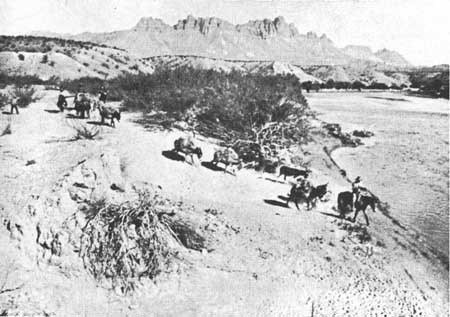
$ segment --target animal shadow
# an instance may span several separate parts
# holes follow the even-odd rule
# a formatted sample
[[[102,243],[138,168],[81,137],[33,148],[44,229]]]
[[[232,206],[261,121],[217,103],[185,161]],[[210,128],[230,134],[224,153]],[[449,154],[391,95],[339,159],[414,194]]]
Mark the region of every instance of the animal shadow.
[[[331,213],[321,212],[320,212],[321,214],[331,217],[336,218],[342,220],[346,220],[350,221],[353,219],[350,217],[346,217],[342,218],[340,215]]]
[[[173,151],[162,151],[162,155],[167,158],[176,161],[185,161],[185,157]]]
[[[284,196],[280,195],[278,197],[279,199],[284,201],[288,201],[289,197]]]
[[[286,204],[285,202],[277,201],[279,200],[264,199],[263,201],[267,204],[276,206],[285,208],[289,208]]]
[[[201,165],[211,170],[216,171],[224,171],[224,168],[217,166],[214,164],[210,162],[202,162]]]
[[[82,118],[76,115],[72,114],[71,115],[70,113],[66,115],[66,118],[73,119],[85,119],[83,118]]]
[[[88,124],[100,126],[109,126],[109,124],[105,123],[101,124],[103,123],[96,121],[87,121],[86,123]]]
[[[62,112],[60,110],[56,110],[50,109],[52,110],[48,109],[44,109],[45,112],[52,113],[58,113]]]
[[[3,111],[2,114],[7,115],[11,115],[14,114],[9,112],[9,111]]]
[[[275,179],[266,177],[263,179],[276,183],[284,184],[285,182]]]

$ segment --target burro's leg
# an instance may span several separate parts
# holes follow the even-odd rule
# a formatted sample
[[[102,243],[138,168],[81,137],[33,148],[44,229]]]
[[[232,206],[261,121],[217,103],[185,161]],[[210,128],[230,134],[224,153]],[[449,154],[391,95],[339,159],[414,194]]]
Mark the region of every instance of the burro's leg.
[[[294,202],[296,206],[297,210],[301,210],[299,208],[298,202],[299,204],[299,197],[296,196],[296,195],[293,197],[294,201]]]
[[[359,209],[357,207],[355,210],[354,216],[352,220],[352,222],[355,222],[358,214],[359,213]]]
[[[366,209],[363,209],[362,211],[364,215],[366,221],[366,225],[369,226],[369,221],[368,217],[366,213]]]

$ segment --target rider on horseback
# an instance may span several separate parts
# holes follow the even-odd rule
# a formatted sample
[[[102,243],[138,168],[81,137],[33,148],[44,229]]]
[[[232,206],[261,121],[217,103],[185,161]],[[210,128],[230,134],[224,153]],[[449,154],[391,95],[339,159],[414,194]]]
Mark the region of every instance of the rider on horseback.
[[[311,184],[309,180],[308,179],[308,174],[303,175],[305,176],[299,176],[301,177],[297,178],[297,188],[301,190],[305,195],[309,194],[309,193],[311,189]]]
[[[352,188],[353,198],[353,208],[358,200],[361,194],[361,188],[362,190],[361,181],[361,177],[359,176],[358,175],[352,183]]]

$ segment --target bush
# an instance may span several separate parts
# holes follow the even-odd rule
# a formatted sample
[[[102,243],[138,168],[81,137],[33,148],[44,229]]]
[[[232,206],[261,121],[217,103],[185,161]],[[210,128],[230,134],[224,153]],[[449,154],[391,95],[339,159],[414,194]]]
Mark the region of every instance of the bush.
[[[9,119],[5,126],[0,128],[0,136],[2,136],[12,134],[11,121],[10,117]]]
[[[15,87],[11,93],[13,101],[14,100],[16,100],[17,106],[22,108],[26,107],[40,98],[36,96],[36,91],[33,87]]]
[[[11,76],[4,74],[0,74],[0,87],[4,88],[7,84],[8,85],[12,84],[19,87],[41,84],[47,83],[39,78],[40,77],[34,76]]]
[[[261,146],[273,143],[284,146],[307,142],[309,138],[309,118],[312,114],[302,93],[300,83],[296,77],[279,75],[271,76],[256,74],[243,74],[237,71],[227,73],[182,67],[177,69],[157,68],[153,74],[127,74],[108,80],[108,99],[112,101],[122,100],[122,109],[148,113],[154,110],[164,114],[161,118],[161,123],[183,120],[193,127],[198,127],[202,133],[231,141],[239,138],[256,142]],[[76,80],[63,82],[62,85],[71,91],[75,91],[80,83],[90,93],[96,94],[101,86],[105,85],[103,80],[94,78],[83,78]]]
[[[83,62],[83,64],[86,68],[87,67],[90,65],[86,62]]]
[[[25,57],[24,55],[20,53],[19,55],[18,53],[18,57],[20,61],[24,61]]]
[[[88,125],[82,122],[74,121],[73,122],[67,121],[68,125],[75,131],[75,135],[72,140],[73,141],[85,139],[86,140],[94,140],[100,134],[101,130],[98,126],[92,125]]]
[[[389,88],[385,83],[382,83],[375,82],[371,83],[368,87],[370,89],[374,89],[385,90]]]
[[[157,194],[143,191],[136,200],[125,202],[119,205],[113,204],[108,204],[103,201],[92,202],[87,213],[88,220],[82,231],[80,254],[87,269],[96,279],[110,287],[125,293],[132,292],[143,278],[153,279],[162,272],[169,269],[170,264],[177,253],[168,246],[176,242],[187,247],[187,242],[196,249],[204,249],[204,238],[199,235],[185,223],[169,218],[168,214],[173,213],[173,205],[166,209],[167,201]]]
[[[48,57],[45,53],[45,55],[43,55],[41,62],[41,63],[45,63],[44,64],[48,62]]]
[[[109,65],[107,63],[103,62],[102,64],[101,62],[101,66],[105,68],[109,69]]]
[[[360,91],[362,89],[366,88],[366,87],[363,83],[359,81],[354,81],[356,82],[353,82],[351,87],[353,88],[351,89],[355,89]]]
[[[1,93],[0,94],[0,109],[4,109],[2,108],[10,103],[10,99],[8,95]]]

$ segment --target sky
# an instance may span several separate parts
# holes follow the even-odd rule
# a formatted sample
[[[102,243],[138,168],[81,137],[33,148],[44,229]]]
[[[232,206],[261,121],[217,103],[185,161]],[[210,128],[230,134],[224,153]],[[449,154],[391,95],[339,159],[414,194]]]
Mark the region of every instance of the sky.
[[[450,62],[450,22],[449,18],[450,1],[446,0],[224,0],[0,0],[0,34],[12,35],[26,34],[36,30],[75,34],[86,31],[97,32],[104,32],[132,28],[142,16],[159,18],[171,25],[191,14],[197,17],[218,17],[235,24],[244,23],[250,20],[283,16],[289,24],[293,22],[302,35],[311,30],[319,35],[325,33],[339,48],[351,44],[370,46],[373,50],[386,48],[398,51],[407,59],[415,65],[432,65]]]

